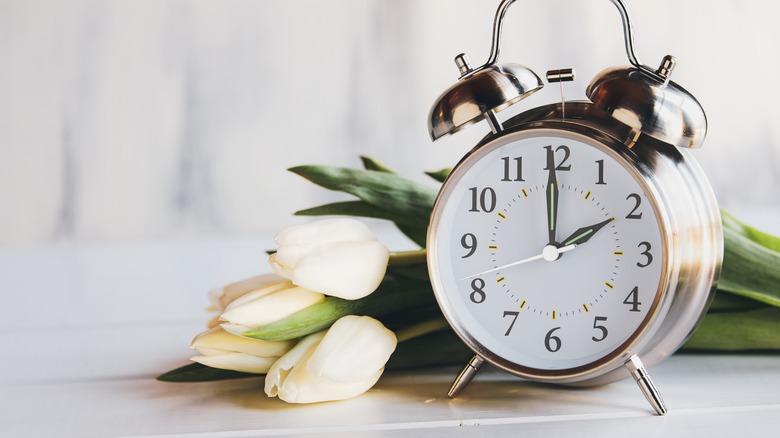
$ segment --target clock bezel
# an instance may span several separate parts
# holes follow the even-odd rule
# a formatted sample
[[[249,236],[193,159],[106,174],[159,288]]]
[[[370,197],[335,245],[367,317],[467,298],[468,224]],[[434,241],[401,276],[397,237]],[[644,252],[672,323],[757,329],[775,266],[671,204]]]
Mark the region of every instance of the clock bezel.
[[[443,186],[435,203],[429,229],[428,247],[430,276],[436,298],[446,318],[458,336],[477,354],[493,364],[511,373],[528,379],[546,381],[579,381],[602,375],[622,365],[638,343],[649,334],[654,332],[655,323],[668,309],[668,296],[672,270],[670,254],[672,230],[663,205],[663,197],[659,196],[652,178],[628,148],[613,138],[594,128],[560,120],[547,121],[521,125],[486,139],[466,155],[453,170]],[[498,148],[517,141],[544,136],[580,141],[603,152],[623,167],[639,184],[652,208],[659,228],[661,244],[661,270],[652,303],[641,323],[625,341],[597,360],[580,366],[563,369],[544,369],[529,367],[510,361],[494,353],[479,342],[461,322],[451,307],[439,274],[437,234],[444,205],[459,181],[474,164]]]

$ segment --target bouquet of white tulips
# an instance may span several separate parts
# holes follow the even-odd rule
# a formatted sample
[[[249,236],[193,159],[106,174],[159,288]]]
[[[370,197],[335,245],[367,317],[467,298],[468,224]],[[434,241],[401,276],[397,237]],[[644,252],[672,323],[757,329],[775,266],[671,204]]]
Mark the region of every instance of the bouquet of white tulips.
[[[159,376],[159,380],[174,382],[193,382],[265,375],[265,393],[291,403],[308,403],[351,398],[371,389],[385,370],[464,363],[471,355],[450,329],[438,309],[428,279],[424,245],[428,221],[437,191],[399,176],[375,160],[363,157],[364,170],[306,165],[289,170],[325,188],[353,194],[357,200],[328,204],[295,213],[304,216],[355,216],[389,220],[422,249],[391,254],[362,221],[346,218],[322,220],[284,230],[275,239],[278,246],[267,260],[275,274],[266,274],[234,283],[210,292],[211,310],[219,313],[193,341],[191,346],[201,355],[190,358],[195,362]],[[725,250],[722,274],[714,302],[699,329],[683,347],[685,351],[780,351],[780,239],[747,226],[723,211]],[[440,183],[449,174],[449,168],[427,174]]]

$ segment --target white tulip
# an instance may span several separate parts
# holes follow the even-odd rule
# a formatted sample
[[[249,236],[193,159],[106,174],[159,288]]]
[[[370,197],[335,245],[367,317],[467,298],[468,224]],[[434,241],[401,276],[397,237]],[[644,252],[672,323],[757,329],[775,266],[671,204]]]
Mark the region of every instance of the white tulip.
[[[331,219],[289,228],[278,234],[275,239],[278,246],[277,252],[269,257],[269,263],[276,273],[291,280],[294,284],[332,296],[353,300],[365,297],[376,289],[384,277],[389,259],[389,251],[386,246],[379,242],[369,228],[362,222],[352,219]]]
[[[326,298],[323,294],[311,291],[287,281],[272,283],[271,284],[238,297],[229,304],[219,318],[222,327],[230,333],[239,335],[251,329],[263,326],[282,319],[298,311],[320,302]]]
[[[396,347],[397,341],[394,333],[386,328],[378,321],[370,317],[349,315],[340,319],[329,329],[307,336],[271,366],[265,380],[265,391],[268,396],[276,396],[289,403],[311,403],[352,398],[365,392],[375,384],[384,370],[385,364]]]
[[[248,293],[261,289],[274,283],[287,281],[286,279],[275,274],[271,273],[269,274],[264,274],[235,282],[222,287],[212,289],[208,293],[209,300],[211,305],[206,310],[222,313],[229,304],[236,299]],[[207,328],[213,328],[220,325],[219,314],[207,323]]]
[[[259,374],[266,373],[277,359],[289,351],[295,343],[294,341],[267,341],[252,339],[227,333],[222,328],[216,327],[199,334],[192,342],[191,347],[199,352],[203,356],[195,356],[190,359],[210,367]]]
[[[275,274],[264,274],[234,282],[222,287],[216,288],[209,291],[208,295],[211,305],[207,310],[221,312],[234,300],[250,292],[260,289],[273,283],[282,282],[286,279]]]

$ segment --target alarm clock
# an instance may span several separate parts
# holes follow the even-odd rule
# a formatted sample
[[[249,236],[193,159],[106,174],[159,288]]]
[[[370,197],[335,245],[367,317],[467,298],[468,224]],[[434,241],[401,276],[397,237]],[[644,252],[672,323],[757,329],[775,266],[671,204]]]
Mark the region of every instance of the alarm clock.
[[[630,66],[610,68],[597,75],[585,90],[589,101],[563,101],[528,110],[502,122],[496,113],[541,89],[545,83],[529,68],[516,64],[497,64],[503,16],[514,0],[503,0],[495,16],[491,52],[486,64],[473,68],[464,53],[454,58],[461,74],[459,81],[440,96],[429,113],[429,134],[435,140],[484,119],[492,131],[457,164],[443,184],[433,208],[427,238],[429,275],[439,306],[455,332],[475,354],[451,386],[450,396],[455,398],[485,361],[524,379],[568,385],[600,385],[632,376],[657,413],[663,415],[668,409],[646,370],[674,353],[695,330],[714,295],[722,261],[723,242],[719,208],[708,181],[688,150],[702,146],[708,121],[700,104],[690,93],[669,79],[677,60],[667,55],[656,70],[644,65],[635,57],[630,16],[622,0],[611,0],[620,12]],[[548,83],[575,79],[573,69],[549,70]]]

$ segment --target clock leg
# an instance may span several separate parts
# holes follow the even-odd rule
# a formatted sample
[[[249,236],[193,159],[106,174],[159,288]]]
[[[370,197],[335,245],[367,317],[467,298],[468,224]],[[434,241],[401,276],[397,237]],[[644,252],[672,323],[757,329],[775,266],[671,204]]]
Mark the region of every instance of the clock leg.
[[[484,361],[482,357],[475,355],[462,370],[453,383],[448,393],[449,398],[454,398],[468,385],[475,375]]]
[[[648,401],[652,406],[658,415],[664,415],[668,411],[661,396],[652,381],[638,356],[634,355],[633,354],[625,364],[629,371]]]

